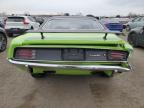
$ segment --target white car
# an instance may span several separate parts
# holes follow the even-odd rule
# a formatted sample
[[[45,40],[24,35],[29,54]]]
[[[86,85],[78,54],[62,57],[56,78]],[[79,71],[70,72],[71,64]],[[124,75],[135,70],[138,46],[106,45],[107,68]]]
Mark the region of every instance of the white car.
[[[10,16],[9,18],[8,16],[5,24],[5,29],[8,35],[8,36],[12,37],[14,33],[15,34],[22,34],[26,32],[24,31],[31,30],[37,30],[39,28],[40,24],[39,23],[35,21],[35,19],[30,16]]]

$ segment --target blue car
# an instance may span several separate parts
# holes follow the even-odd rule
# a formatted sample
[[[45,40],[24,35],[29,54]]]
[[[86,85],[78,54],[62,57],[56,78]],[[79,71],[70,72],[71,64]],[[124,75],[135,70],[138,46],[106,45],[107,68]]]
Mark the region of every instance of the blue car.
[[[101,19],[100,22],[106,26],[109,30],[114,31],[118,31],[122,32],[123,30],[123,24],[118,21],[114,19],[111,19],[107,18],[105,19]]]

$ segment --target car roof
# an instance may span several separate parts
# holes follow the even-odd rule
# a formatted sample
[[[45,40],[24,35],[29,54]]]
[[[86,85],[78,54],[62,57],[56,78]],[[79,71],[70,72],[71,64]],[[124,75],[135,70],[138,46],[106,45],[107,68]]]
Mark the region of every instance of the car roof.
[[[23,18],[30,17],[32,16],[8,16],[7,18],[19,17],[25,17]]]

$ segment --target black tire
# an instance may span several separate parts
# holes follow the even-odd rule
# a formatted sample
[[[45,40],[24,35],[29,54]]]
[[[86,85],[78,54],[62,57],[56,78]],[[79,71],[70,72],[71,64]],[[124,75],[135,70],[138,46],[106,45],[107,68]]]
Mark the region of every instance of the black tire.
[[[12,36],[15,34],[11,33],[6,34],[10,37],[14,37]]]
[[[128,42],[134,47],[138,47],[138,38],[139,38],[138,34],[134,33],[130,33],[128,36]]]
[[[46,73],[33,73],[33,69],[31,68],[29,68],[29,71],[32,77],[35,78],[44,78],[46,75]]]
[[[7,46],[7,39],[6,35],[5,35],[1,33],[0,34],[0,42],[1,40],[0,52],[2,52],[6,50]]]

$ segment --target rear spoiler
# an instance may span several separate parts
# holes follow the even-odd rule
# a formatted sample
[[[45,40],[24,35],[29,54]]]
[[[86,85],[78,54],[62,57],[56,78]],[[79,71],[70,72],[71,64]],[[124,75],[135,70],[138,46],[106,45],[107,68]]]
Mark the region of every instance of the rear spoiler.
[[[67,30],[61,29],[55,30],[57,29],[52,30],[54,29],[50,30],[44,30],[38,29],[40,30],[28,30],[27,33],[41,33],[42,40],[43,38],[44,40],[44,35],[42,34],[47,33],[104,33],[105,34],[103,38],[106,40],[107,39],[107,35],[110,34],[122,34],[122,32],[118,31],[102,30],[104,31],[96,30]]]

